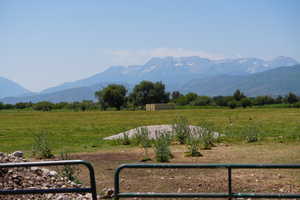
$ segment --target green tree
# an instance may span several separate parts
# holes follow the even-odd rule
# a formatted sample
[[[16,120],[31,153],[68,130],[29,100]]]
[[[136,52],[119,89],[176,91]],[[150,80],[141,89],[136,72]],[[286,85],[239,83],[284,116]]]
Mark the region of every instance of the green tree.
[[[254,100],[254,104],[256,105],[260,105],[273,104],[275,103],[275,101],[272,97],[268,96],[257,96]]]
[[[198,95],[195,93],[189,92],[191,93],[188,93],[185,95],[188,103],[190,103],[195,100],[197,99]]]
[[[163,83],[159,82],[154,83],[150,81],[143,81],[141,82],[135,86],[131,94],[130,95],[130,99],[135,106],[145,106],[146,104],[157,103],[165,103],[169,102],[169,95],[170,94],[165,91],[165,86]]]
[[[43,111],[50,111],[54,108],[54,104],[50,102],[46,101],[44,101],[36,103],[33,107],[34,110]]]
[[[290,92],[286,97],[286,101],[287,103],[292,104],[298,102],[298,100],[297,96],[293,93]]]
[[[238,89],[234,92],[233,96],[236,101],[240,101],[241,99],[245,98],[245,95]]]
[[[173,91],[171,95],[172,99],[173,102],[177,101],[175,100],[182,96],[182,94],[178,91]]]
[[[186,96],[183,96],[183,95],[179,97],[175,100],[175,103],[178,105],[184,106],[182,105],[187,105],[188,103]]]
[[[23,109],[27,108],[32,107],[32,103],[30,102],[31,103],[23,102],[18,102],[20,103],[16,103],[15,106],[16,109]]]
[[[236,108],[238,106],[238,102],[234,100],[228,102],[228,106],[232,109]]]
[[[213,97],[213,99],[216,104],[216,105],[221,106],[228,106],[228,102],[232,101],[234,100],[233,96],[215,96],[217,97]]]
[[[241,100],[241,104],[243,108],[245,108],[251,106],[252,104],[251,100],[248,98],[244,98]]]
[[[212,101],[212,99],[210,97],[206,96],[198,96],[195,100],[190,103],[191,105],[196,106],[204,106],[209,105]]]
[[[108,105],[108,107],[114,107],[118,110],[120,110],[122,106],[124,106],[126,102],[126,96],[127,90],[123,85],[115,84],[111,84],[109,85],[100,91],[96,91],[95,95],[98,99],[103,109],[106,109]]]

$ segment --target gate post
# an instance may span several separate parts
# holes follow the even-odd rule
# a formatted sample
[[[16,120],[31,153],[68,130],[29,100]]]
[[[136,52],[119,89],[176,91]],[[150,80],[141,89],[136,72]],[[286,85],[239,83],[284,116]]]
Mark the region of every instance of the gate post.
[[[229,198],[227,199],[231,200],[232,198],[232,171],[231,167],[228,167],[228,192]]]

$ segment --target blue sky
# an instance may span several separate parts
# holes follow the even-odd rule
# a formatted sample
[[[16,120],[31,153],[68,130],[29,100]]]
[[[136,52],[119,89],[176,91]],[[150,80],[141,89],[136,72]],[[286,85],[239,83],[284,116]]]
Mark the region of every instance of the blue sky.
[[[142,64],[153,56],[187,56],[196,55],[213,59],[239,57],[256,57],[270,59],[279,55],[290,56],[300,61],[300,0],[191,0],[187,1],[171,0],[167,1],[155,0],[113,0],[109,1],[53,0],[49,1],[31,0],[0,0],[0,76],[16,81],[30,90],[37,91],[65,82],[87,77],[101,71],[112,65],[121,65]]]

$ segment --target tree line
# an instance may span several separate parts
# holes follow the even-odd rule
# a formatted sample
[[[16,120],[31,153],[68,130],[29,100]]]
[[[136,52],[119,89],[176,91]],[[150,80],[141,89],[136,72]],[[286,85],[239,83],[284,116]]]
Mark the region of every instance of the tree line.
[[[300,97],[291,92],[284,96],[278,96],[274,97],[266,95],[264,96],[248,97],[238,89],[230,96],[216,96],[212,97],[199,95],[191,92],[186,94],[183,94],[178,91],[174,91],[170,93],[165,91],[165,85],[160,82],[142,81],[136,85],[129,94],[125,86],[118,84],[111,84],[96,92],[95,95],[98,101],[96,102],[86,100],[79,102],[67,102],[53,103],[46,101],[36,103],[26,102],[21,102],[14,104],[4,104],[0,102],[0,109],[32,109],[41,111],[60,110],[62,109],[78,111],[94,110],[103,109],[101,110],[114,109],[119,110],[124,109],[131,110],[144,109],[146,104],[161,103],[172,103],[178,106],[209,106],[228,107],[233,109],[239,107],[243,107],[260,106],[276,104],[285,104],[291,107],[300,107]]]

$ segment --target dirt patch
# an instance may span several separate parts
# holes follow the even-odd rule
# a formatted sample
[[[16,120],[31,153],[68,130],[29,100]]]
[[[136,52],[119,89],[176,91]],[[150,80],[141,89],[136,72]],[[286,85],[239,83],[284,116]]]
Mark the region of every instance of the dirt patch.
[[[121,192],[187,192],[191,193],[198,192],[227,192],[227,172],[223,169],[214,170],[210,169],[153,169],[127,169],[121,172]],[[204,157],[194,158],[183,157],[185,147],[180,145],[172,146],[172,151],[175,157],[170,163],[299,163],[300,156],[300,149],[299,145],[270,144],[268,145],[249,145],[219,146],[211,150],[202,151]],[[296,193],[300,191],[300,170],[269,170],[238,169],[233,171],[233,192]],[[142,156],[142,150],[135,148],[131,148],[118,152],[102,152],[86,154],[77,154],[73,158],[87,160],[91,162],[95,168],[96,174],[98,193],[105,188],[112,188],[114,181],[113,179],[114,171],[120,164],[131,163],[138,163]],[[86,172],[82,172],[81,178],[84,182],[88,181]],[[153,158],[153,152],[149,152]]]

